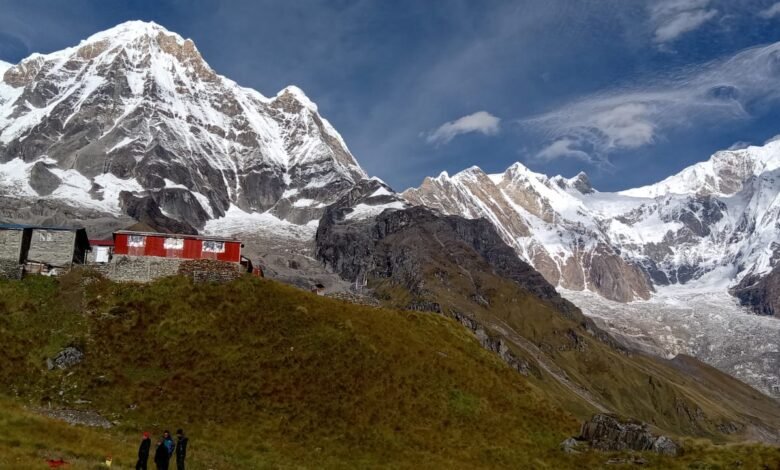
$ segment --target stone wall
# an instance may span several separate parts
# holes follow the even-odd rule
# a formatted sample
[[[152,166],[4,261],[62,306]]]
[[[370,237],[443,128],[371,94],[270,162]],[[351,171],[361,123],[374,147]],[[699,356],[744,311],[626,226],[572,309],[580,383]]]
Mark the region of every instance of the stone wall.
[[[69,266],[73,263],[76,232],[65,230],[52,230],[34,229],[32,235],[30,246],[27,257],[28,260],[54,266]]]
[[[183,275],[191,278],[198,282],[227,282],[240,277],[242,273],[241,266],[237,263],[232,263],[210,260],[184,260],[172,258],[115,255],[109,264],[101,265],[94,265],[93,268],[108,278],[120,282],[149,282],[159,278],[176,275]]]
[[[170,258],[125,256],[117,256],[115,255],[109,264],[101,265],[95,265],[94,268],[108,278],[120,282],[148,282],[159,278],[178,274],[179,266],[183,260]]]
[[[241,266],[237,263],[231,263],[205,259],[200,260],[189,260],[183,261],[179,267],[179,274],[190,277],[196,282],[228,282],[238,278],[242,275]]]
[[[22,275],[22,267],[17,261],[11,260],[0,259],[0,279],[21,279]]]
[[[13,261],[18,265],[20,260],[23,232],[22,230],[0,230],[0,260],[9,260]]]

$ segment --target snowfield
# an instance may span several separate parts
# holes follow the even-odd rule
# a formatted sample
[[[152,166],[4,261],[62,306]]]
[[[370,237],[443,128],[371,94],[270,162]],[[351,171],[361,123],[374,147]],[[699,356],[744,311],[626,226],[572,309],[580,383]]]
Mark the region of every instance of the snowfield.
[[[722,290],[690,289],[684,285],[660,289],[651,300],[622,303],[607,300],[591,292],[559,290],[561,294],[580,308],[603,328],[632,345],[653,354],[668,358],[681,354],[693,356],[747,383],[770,396],[780,398],[780,323],[777,319],[753,314],[748,310],[738,305],[735,299]]]

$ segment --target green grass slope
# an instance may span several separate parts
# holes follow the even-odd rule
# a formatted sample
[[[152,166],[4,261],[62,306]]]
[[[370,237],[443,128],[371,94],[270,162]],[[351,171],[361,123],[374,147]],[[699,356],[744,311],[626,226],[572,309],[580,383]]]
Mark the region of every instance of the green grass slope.
[[[635,418],[656,426],[662,432],[676,437],[695,436],[722,442],[752,440],[777,441],[780,434],[780,404],[737,380],[692,358],[668,361],[621,349],[598,339],[592,323],[578,310],[563,312],[551,302],[542,300],[515,282],[502,275],[446,224],[435,218],[405,225],[403,229],[382,239],[375,249],[373,264],[382,267],[397,259],[414,260],[413,266],[420,266],[410,274],[403,270],[369,278],[369,284],[389,307],[436,304],[444,314],[466,316],[476,321],[532,367],[529,382],[545,392],[547,397],[584,420],[599,409]]]
[[[558,451],[558,443],[579,430],[578,418],[561,408],[544,388],[506,366],[498,357],[482,349],[471,333],[452,320],[433,314],[358,306],[312,295],[271,281],[247,278],[225,285],[193,284],[188,279],[172,278],[145,285],[116,284],[86,273],[73,273],[61,279],[39,278],[0,282],[0,408],[0,468],[45,468],[44,458],[62,457],[73,463],[68,468],[96,469],[106,454],[115,456],[115,468],[131,468],[139,432],[185,427],[191,438],[192,469],[304,468],[599,468],[613,455],[596,453],[573,456]],[[760,446],[721,446],[690,442],[685,456],[675,459],[646,455],[648,466],[660,468],[695,468],[703,464],[723,468],[737,461],[758,468],[780,464],[776,449]],[[116,424],[108,431],[64,425],[33,413],[35,407],[95,410]],[[47,370],[46,359],[70,344],[84,351],[85,361],[67,370]]]

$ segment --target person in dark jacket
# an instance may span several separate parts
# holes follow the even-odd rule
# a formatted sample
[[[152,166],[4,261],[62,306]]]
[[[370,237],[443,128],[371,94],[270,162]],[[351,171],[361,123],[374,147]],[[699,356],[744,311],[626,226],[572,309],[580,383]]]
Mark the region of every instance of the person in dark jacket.
[[[154,462],[156,466],[157,470],[168,470],[169,467],[170,455],[164,441],[158,441],[154,457]]]
[[[175,448],[177,470],[185,470],[185,461],[188,443],[188,439],[181,428],[176,431],[177,440],[176,449]]]
[[[175,444],[169,432],[170,431],[165,430],[163,434],[163,443],[168,451],[168,453],[169,459],[173,455],[175,447]]]
[[[147,470],[147,465],[150,451],[151,443],[150,436],[149,432],[144,432],[141,443],[139,447],[138,454],[138,460],[136,466],[136,470]]]

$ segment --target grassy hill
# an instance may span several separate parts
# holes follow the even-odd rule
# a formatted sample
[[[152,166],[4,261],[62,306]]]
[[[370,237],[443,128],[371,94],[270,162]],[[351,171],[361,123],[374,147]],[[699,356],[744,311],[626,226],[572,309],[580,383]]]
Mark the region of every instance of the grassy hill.
[[[502,243],[490,244],[487,222],[443,219],[422,210],[376,243],[369,266],[378,266],[382,273],[369,277],[369,284],[388,306],[435,305],[444,315],[465,318],[480,325],[488,335],[498,339],[519,358],[527,362],[531,371],[527,380],[543,391],[547,397],[584,420],[598,409],[633,417],[654,425],[664,433],[674,436],[698,436],[721,442],[761,439],[777,442],[780,428],[780,403],[729,376],[692,358],[679,358],[669,361],[619,347],[575,307],[563,299],[535,272],[519,261],[513,251]],[[382,216],[403,217],[403,213],[395,212]]]
[[[359,306],[313,295],[272,281],[248,278],[224,285],[194,284],[184,278],[170,278],[146,285],[115,284],[84,271],[58,279],[31,277],[22,281],[0,281],[0,468],[45,468],[44,458],[60,456],[73,463],[69,468],[98,468],[105,455],[114,455],[116,468],[131,468],[140,431],[185,428],[191,438],[191,469],[281,468],[598,468],[615,455],[591,452],[574,456],[561,453],[557,444],[579,430],[579,421],[553,389],[509,368],[495,355],[483,349],[471,333],[453,320],[435,314]],[[778,450],[767,446],[713,445],[707,441],[686,441],[686,454],[675,459],[645,454],[649,466],[661,468],[724,468],[738,460],[747,468],[780,465]],[[66,425],[38,415],[35,408],[93,409],[116,424],[108,431]],[[71,344],[86,353],[83,362],[67,370],[48,370],[45,360]]]

